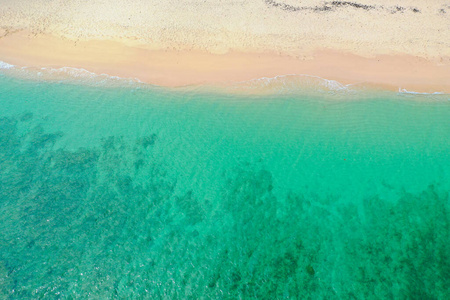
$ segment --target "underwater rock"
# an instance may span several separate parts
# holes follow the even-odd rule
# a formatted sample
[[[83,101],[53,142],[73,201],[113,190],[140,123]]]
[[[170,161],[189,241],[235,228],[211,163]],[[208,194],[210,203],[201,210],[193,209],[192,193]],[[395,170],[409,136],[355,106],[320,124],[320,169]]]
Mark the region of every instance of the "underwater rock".
[[[315,274],[315,272],[314,268],[310,265],[309,264],[306,268],[307,273],[312,276],[316,275]]]

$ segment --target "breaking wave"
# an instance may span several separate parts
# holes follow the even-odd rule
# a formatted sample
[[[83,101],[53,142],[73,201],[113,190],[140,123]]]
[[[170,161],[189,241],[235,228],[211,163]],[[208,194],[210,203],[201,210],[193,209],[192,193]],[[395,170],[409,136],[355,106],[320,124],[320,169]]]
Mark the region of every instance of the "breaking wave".
[[[111,75],[104,73],[99,74],[87,70],[83,68],[67,67],[56,68],[46,67],[39,68],[31,67],[21,67],[0,61],[0,70],[7,75],[9,75],[26,79],[35,80],[55,81],[57,82],[62,81],[66,82],[79,83],[91,85],[104,84],[123,85],[127,85],[135,83],[143,83],[137,78],[127,78]]]

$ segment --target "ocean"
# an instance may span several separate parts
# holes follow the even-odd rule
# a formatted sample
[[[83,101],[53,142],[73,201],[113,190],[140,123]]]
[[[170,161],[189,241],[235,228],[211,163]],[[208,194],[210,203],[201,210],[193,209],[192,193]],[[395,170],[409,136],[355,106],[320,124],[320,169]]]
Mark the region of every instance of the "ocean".
[[[448,95],[420,95],[369,90],[318,90],[302,93],[301,87],[292,93],[246,94],[196,87],[171,89],[135,83],[116,84],[118,80],[93,80],[89,85],[84,81],[21,79],[0,72],[0,299],[7,299],[297,299],[450,299],[450,103]]]

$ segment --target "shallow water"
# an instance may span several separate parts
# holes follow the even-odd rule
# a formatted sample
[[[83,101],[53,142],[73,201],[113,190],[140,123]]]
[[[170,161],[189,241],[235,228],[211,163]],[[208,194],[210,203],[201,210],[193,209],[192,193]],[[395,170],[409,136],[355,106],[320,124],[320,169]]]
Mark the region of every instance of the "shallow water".
[[[345,101],[345,93],[335,97],[318,92],[314,95],[243,96],[194,90],[187,91],[137,86],[113,87],[13,79],[3,75],[0,79],[0,298],[24,299],[33,298],[220,298],[450,299],[450,158],[450,101],[444,97],[418,96],[362,92],[360,100]]]

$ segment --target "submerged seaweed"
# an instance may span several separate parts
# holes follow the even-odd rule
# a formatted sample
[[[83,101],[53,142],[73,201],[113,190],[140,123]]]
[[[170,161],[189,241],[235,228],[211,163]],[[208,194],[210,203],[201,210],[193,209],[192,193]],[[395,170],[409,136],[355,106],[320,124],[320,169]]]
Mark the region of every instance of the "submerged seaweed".
[[[416,195],[400,191],[396,202],[389,202],[376,195],[363,201],[362,208],[353,203],[335,205],[337,196],[325,198],[307,194],[293,193],[283,196],[273,193],[276,186],[272,173],[256,163],[231,166],[223,178],[223,191],[220,199],[212,202],[195,191],[177,192],[177,178],[167,172],[167,166],[152,158],[154,146],[165,142],[154,134],[132,141],[116,136],[104,139],[100,147],[67,150],[55,148],[55,144],[64,134],[47,132],[44,126],[34,124],[32,115],[0,118],[0,297],[13,299],[89,297],[98,298],[262,298],[363,298],[448,299],[450,295],[450,248],[447,243],[450,232],[450,205],[448,192],[434,185]]]
[[[264,0],[265,4],[271,7],[277,8],[289,12],[311,11],[316,12],[327,12],[336,11],[336,9],[345,8],[349,8],[368,11],[375,10],[388,10],[393,14],[398,12],[403,13],[408,9],[405,7],[397,6],[390,7],[386,7],[379,5],[370,5],[347,1],[337,1],[325,2],[321,5],[317,6],[297,6],[285,3],[281,1],[268,0]],[[414,13],[420,13],[420,10],[416,7],[409,7],[407,8]],[[446,13],[442,8],[440,13]]]

